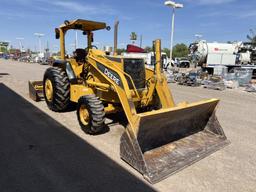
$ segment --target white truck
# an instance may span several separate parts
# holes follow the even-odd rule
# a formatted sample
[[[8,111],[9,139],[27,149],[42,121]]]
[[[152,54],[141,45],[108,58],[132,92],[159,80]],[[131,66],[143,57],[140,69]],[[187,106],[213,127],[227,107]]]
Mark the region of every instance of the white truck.
[[[122,57],[123,56],[127,58],[140,58],[144,59],[145,63],[147,67],[152,68],[154,66],[155,62],[155,57],[154,52],[144,53],[129,53],[126,52],[122,53]],[[169,66],[170,62],[170,60],[167,56],[167,54],[162,52],[162,60],[163,68],[167,68]]]
[[[193,62],[200,66],[205,66],[205,67],[209,66],[220,65],[235,65],[237,60],[237,56],[239,48],[241,45],[241,43],[219,43],[215,42],[213,43],[209,43],[204,40],[199,41],[191,44],[189,48],[190,48],[190,58],[191,56]]]

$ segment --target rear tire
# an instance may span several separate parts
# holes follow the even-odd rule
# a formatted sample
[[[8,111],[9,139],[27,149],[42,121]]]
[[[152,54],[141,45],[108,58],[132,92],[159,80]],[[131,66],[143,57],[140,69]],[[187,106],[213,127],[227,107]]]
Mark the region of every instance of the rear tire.
[[[92,95],[83,96],[79,99],[77,107],[77,117],[82,130],[88,134],[95,135],[104,132],[105,126],[105,116],[104,107],[102,101],[100,101],[98,97],[97,98],[94,94]]]
[[[63,69],[56,67],[52,67],[47,69],[44,75],[43,86],[44,84],[44,97],[49,109],[56,112],[61,112],[66,111],[70,104],[71,104],[70,99],[70,83],[68,77],[66,73]],[[52,87],[52,88],[49,87],[53,86]]]

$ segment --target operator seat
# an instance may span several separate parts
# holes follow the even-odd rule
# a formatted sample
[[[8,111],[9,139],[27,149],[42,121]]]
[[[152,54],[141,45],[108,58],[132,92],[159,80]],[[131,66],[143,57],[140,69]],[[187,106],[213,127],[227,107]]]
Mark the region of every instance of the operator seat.
[[[83,62],[84,63],[86,59],[87,53],[88,52],[84,49],[78,48],[80,49],[76,49],[74,53],[74,58],[75,58],[77,62]]]

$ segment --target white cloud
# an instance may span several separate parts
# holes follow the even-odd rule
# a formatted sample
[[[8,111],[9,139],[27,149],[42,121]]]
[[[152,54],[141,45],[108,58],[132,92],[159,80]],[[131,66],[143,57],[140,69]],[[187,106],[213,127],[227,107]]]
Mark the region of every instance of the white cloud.
[[[233,10],[232,12],[228,11],[219,11],[203,13],[198,15],[199,18],[204,18],[208,17],[209,18],[226,17],[232,17],[238,19],[236,18],[241,19],[245,19],[249,18],[256,17],[256,11],[254,10]]]
[[[28,8],[31,10],[45,12],[64,13],[62,12],[77,13],[83,13],[87,15],[103,15],[101,14],[108,15],[114,15],[118,13],[119,12],[109,6],[102,3],[94,4],[89,4],[85,2],[74,1],[68,0],[63,1],[61,0],[13,0],[12,3],[18,5],[22,6],[24,8]],[[10,0],[3,0],[1,1],[7,2]]]
[[[96,8],[92,6],[88,6],[87,4],[87,6],[80,4],[76,2],[59,1],[54,2],[54,1],[51,3],[62,8],[74,11],[81,12],[88,12],[92,13],[91,12],[95,13],[97,10]]]
[[[237,15],[237,13],[230,12],[224,11],[209,11],[211,12],[202,13],[198,14],[199,19],[200,18],[205,18],[207,17],[212,18],[222,17],[229,16],[236,17]]]
[[[206,5],[219,4],[223,4],[233,2],[236,0],[199,0],[199,3],[202,4]]]
[[[116,14],[116,11],[113,9],[104,5],[88,5],[80,3],[73,1],[53,1],[52,4],[66,10],[69,10],[75,12],[73,13],[77,12],[81,13],[83,12],[89,14],[87,15],[96,14],[106,14],[111,15]]]
[[[195,3],[201,5],[217,5],[229,3],[236,1],[237,0],[196,0],[198,1],[190,0],[186,0],[191,3]]]
[[[117,18],[119,18],[124,21],[130,21],[134,20],[134,17],[122,15]]]
[[[256,11],[254,10],[250,11],[247,11],[243,13],[241,13],[238,15],[242,18],[244,18],[255,17],[256,15]]]

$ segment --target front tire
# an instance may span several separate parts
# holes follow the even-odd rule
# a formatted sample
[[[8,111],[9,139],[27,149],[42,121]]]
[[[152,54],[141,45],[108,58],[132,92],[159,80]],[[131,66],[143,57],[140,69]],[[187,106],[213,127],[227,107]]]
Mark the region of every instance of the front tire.
[[[56,112],[61,112],[66,111],[70,104],[71,104],[70,99],[70,85],[68,77],[66,73],[63,69],[56,67],[52,67],[47,69],[44,75],[43,86],[44,84],[44,97],[49,109]]]
[[[94,95],[86,95],[88,96],[83,96],[79,99],[77,107],[77,117],[82,130],[88,134],[95,135],[104,132],[105,124],[105,116],[104,107],[102,103],[103,102],[99,100],[99,98]]]

